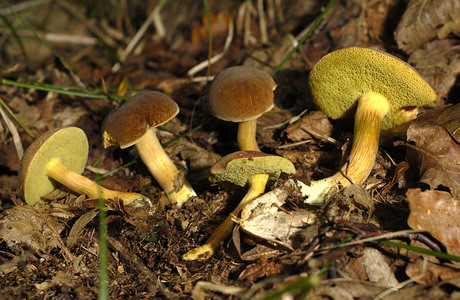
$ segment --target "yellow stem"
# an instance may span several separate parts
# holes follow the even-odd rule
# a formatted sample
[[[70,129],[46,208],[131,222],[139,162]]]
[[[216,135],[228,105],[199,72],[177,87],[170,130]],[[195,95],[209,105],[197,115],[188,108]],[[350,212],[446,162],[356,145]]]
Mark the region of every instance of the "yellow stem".
[[[355,116],[353,141],[348,163],[343,166],[339,172],[327,178],[317,181],[312,182],[310,188],[311,189],[309,197],[305,202],[315,205],[319,205],[323,203],[325,195],[330,188],[338,184],[344,186],[348,186],[352,184],[361,185],[364,183],[371,172],[374,165],[378,150],[380,131],[382,121],[389,109],[389,103],[386,97],[377,93],[367,93],[360,98]]]
[[[239,123],[238,128],[237,138],[237,142],[241,150],[246,151],[259,151],[259,149],[258,144],[256,139],[257,123],[257,119],[253,119],[253,120],[242,122]]]
[[[107,200],[112,199],[113,200],[117,198],[120,199],[127,205],[136,200],[148,199],[142,195],[137,193],[123,192],[111,190],[105,188],[90,179],[71,170],[64,165],[56,158],[49,161],[46,165],[46,170],[49,177],[55,180],[79,194],[84,194],[96,199],[100,197]]]
[[[257,174],[251,176],[249,180],[249,189],[245,196],[238,205],[226,219],[222,222],[212,234],[205,244],[188,252],[182,256],[184,260],[205,260],[211,257],[223,244],[231,235],[233,228],[233,224],[232,215],[238,216],[243,208],[249,203],[263,194],[265,190],[267,179],[268,181],[269,175],[267,174]]]
[[[142,160],[155,179],[162,188],[170,201],[180,207],[193,196],[196,196],[196,193],[189,182],[184,177],[181,187],[180,177],[181,179],[180,172],[173,162],[164,150],[157,137],[154,128],[151,128],[136,145],[137,150]]]

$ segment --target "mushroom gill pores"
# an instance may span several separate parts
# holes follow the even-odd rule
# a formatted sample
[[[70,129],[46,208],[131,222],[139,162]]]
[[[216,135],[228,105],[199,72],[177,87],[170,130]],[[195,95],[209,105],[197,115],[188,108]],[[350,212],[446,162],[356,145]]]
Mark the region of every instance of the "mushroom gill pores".
[[[350,47],[331,52],[322,58],[314,67],[310,73],[308,82],[314,103],[329,117],[334,119],[346,117],[355,112],[353,141],[349,160],[337,173],[327,178],[312,182],[310,186],[305,188],[307,197],[306,202],[310,204],[319,205],[323,203],[325,195],[331,187],[338,185],[347,186],[351,184],[361,185],[365,182],[373,167],[378,150],[380,129],[388,129],[407,121],[416,115],[414,107],[424,106],[431,103],[437,99],[436,93],[412,67],[403,61],[389,54],[379,51],[366,48]]]

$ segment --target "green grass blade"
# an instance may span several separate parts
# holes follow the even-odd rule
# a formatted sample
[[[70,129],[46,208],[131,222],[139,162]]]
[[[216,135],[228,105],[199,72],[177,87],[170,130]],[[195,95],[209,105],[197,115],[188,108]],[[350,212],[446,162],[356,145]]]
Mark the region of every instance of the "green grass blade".
[[[388,245],[394,246],[400,248],[405,249],[419,253],[434,256],[438,258],[443,259],[455,261],[460,261],[460,257],[437,251],[427,249],[413,246],[401,243],[391,241],[387,240],[382,240],[381,243]]]

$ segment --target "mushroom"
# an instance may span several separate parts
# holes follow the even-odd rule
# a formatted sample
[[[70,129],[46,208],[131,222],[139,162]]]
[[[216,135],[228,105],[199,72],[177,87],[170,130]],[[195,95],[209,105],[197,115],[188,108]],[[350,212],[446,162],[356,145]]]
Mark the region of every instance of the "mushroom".
[[[339,184],[346,186],[353,184],[361,185],[365,182],[373,167],[378,150],[380,130],[391,128],[403,123],[416,116],[416,107],[426,105],[436,100],[437,96],[433,90],[411,66],[399,59],[389,54],[367,48],[351,47],[331,52],[322,58],[314,67],[310,73],[308,82],[315,104],[328,116],[334,119],[346,117],[355,111],[353,142],[348,163],[343,166],[339,172],[327,178],[312,182],[306,193],[309,198],[305,201],[310,204],[319,205],[323,203],[325,195],[330,188]]]
[[[288,160],[280,156],[268,154],[258,151],[238,151],[223,157],[219,160],[211,167],[209,180],[214,183],[217,182],[230,182],[244,187],[248,184],[249,188],[245,196],[238,205],[232,212],[218,227],[212,234],[205,244],[188,252],[182,256],[184,260],[205,260],[209,258],[221,247],[225,240],[230,237],[233,227],[232,215],[237,216],[246,205],[261,195],[265,192],[266,184],[275,182],[282,173],[292,174],[296,172],[294,165]]]
[[[136,94],[121,106],[107,115],[102,125],[103,144],[105,148],[112,146],[118,146],[122,149],[135,145],[138,153],[145,165],[162,188],[170,201],[180,207],[192,197],[197,195],[191,185],[184,177],[164,150],[157,137],[155,127],[159,126],[169,121],[179,113],[179,108],[176,102],[169,97],[160,92],[152,91],[144,91]]]
[[[20,164],[20,180],[24,198],[29,205],[34,205],[42,202],[42,197],[54,190],[57,182],[80,194],[85,194],[92,198],[115,199],[121,199],[125,205],[140,205],[151,204],[150,200],[141,194],[109,190],[101,186],[95,182],[81,175],[86,165],[89,150],[87,137],[82,129],[75,127],[69,127],[51,130],[43,134],[32,143],[25,152]]]
[[[274,107],[274,90],[277,86],[271,76],[266,72],[247,66],[234,66],[226,69],[219,73],[214,79],[210,89],[208,101],[209,108],[212,114],[218,118],[226,121],[239,122],[237,138],[238,144],[241,150],[259,150],[256,138],[257,118]]]

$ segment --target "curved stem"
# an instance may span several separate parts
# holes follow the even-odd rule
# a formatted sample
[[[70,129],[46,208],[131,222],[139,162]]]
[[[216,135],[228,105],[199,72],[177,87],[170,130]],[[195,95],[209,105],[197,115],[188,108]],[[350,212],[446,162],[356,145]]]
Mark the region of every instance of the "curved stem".
[[[208,239],[205,244],[188,252],[182,256],[184,260],[205,260],[211,257],[223,244],[231,235],[233,228],[233,224],[232,215],[238,216],[244,207],[249,203],[263,194],[265,190],[267,179],[268,181],[269,175],[267,174],[257,174],[251,176],[249,180],[249,189],[244,197],[232,212],[217,228]]]
[[[73,171],[68,168],[57,159],[56,158],[49,161],[46,165],[46,171],[49,177],[55,180],[79,194],[85,194],[92,198],[96,199],[100,197],[107,200],[110,199],[121,199],[126,206],[137,200],[147,200],[148,204],[151,201],[146,197],[137,193],[123,192],[107,189],[86,177]]]
[[[324,197],[331,187],[341,184],[343,186],[348,186],[352,184],[361,185],[364,183],[371,172],[374,165],[378,150],[380,130],[382,121],[389,109],[389,103],[386,97],[377,93],[367,93],[360,98],[355,116],[353,142],[348,164],[344,165],[339,172],[327,178],[317,181],[313,181],[310,186],[309,197],[305,202],[314,205],[321,205],[324,201]]]
[[[190,251],[183,255],[183,260],[205,260],[211,257],[231,235],[233,228],[233,224],[232,215],[238,216],[242,209],[249,203],[264,193],[267,182],[269,178],[269,174],[257,174],[251,176],[248,182],[249,188],[246,194],[237,207],[232,212],[217,228],[208,239],[205,244]],[[256,138],[257,122],[257,118],[249,121],[240,122],[238,126],[237,142],[241,150],[248,151],[260,151]]]
[[[137,142],[136,147],[139,154],[144,163],[159,184],[163,189],[170,201],[180,207],[187,201],[196,194],[191,185],[184,177],[181,183],[181,173],[164,150],[157,137],[154,128],[152,128]]]

